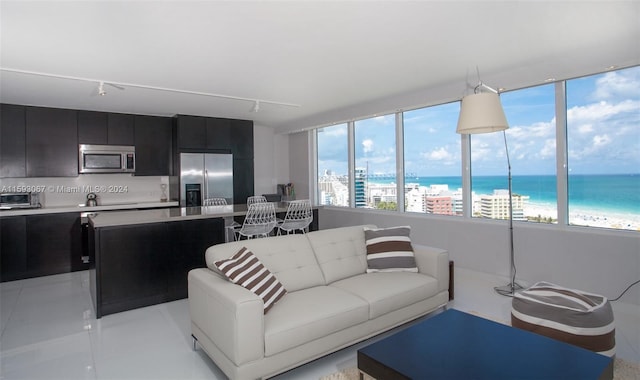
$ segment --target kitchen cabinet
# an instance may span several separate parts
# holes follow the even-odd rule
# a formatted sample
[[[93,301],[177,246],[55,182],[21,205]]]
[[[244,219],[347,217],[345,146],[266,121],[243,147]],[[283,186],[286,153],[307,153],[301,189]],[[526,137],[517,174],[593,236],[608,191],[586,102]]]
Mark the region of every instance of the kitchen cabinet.
[[[4,217],[0,218],[0,279],[2,282],[16,280],[28,277],[27,260],[27,251],[26,218],[23,216],[14,216],[12,217]]]
[[[76,110],[35,107],[26,107],[26,177],[74,177],[78,175],[78,147],[77,114]]]
[[[26,171],[25,140],[26,136],[25,115],[25,106],[2,104],[0,106],[0,178],[15,177],[19,178],[26,177]]]
[[[193,149],[202,152],[206,147],[207,140],[206,135],[206,118],[196,116],[178,115],[176,122],[177,127],[176,132],[177,146],[179,150],[188,150]]]
[[[135,127],[134,122],[135,120],[134,115],[129,114],[111,113],[107,113],[107,143],[110,145],[125,145],[130,146],[135,144],[135,134],[134,129]]]
[[[167,176],[172,174],[172,118],[149,116],[145,116],[135,115],[135,129],[134,136],[136,152],[136,176]]]
[[[220,218],[203,219],[106,227],[90,228],[89,234],[90,250],[90,287],[97,318],[113,313],[175,300],[187,297],[187,275],[189,270],[205,266],[204,255],[206,248],[225,241],[224,231],[224,220]]]
[[[78,111],[78,144],[98,144],[102,145],[107,144],[107,113],[103,112],[83,111]]]
[[[80,213],[60,213],[58,214],[36,215],[26,215],[27,257],[27,269],[29,277],[36,277],[69,272],[80,269],[82,261]]]
[[[207,148],[227,153],[233,153],[233,147],[231,141],[231,126],[234,120],[219,118],[207,118],[206,124],[207,136]]]
[[[231,147],[234,158],[243,159],[254,159],[253,121],[247,120],[231,120]]]
[[[233,181],[234,203],[238,204],[245,203],[248,197],[254,195],[254,163],[253,159],[236,159],[234,156],[233,165],[233,170],[234,176]]]
[[[182,152],[232,153],[231,135],[230,131],[232,120],[221,118],[211,118],[195,116],[179,115],[176,121],[176,135],[178,149]]]
[[[85,144],[112,145],[134,145],[134,115],[114,113],[87,111],[78,111],[78,144]]]
[[[57,214],[0,217],[1,281],[8,281],[57,274],[86,269],[87,267],[82,264],[81,235],[81,230],[79,213],[61,213]]]
[[[112,276],[109,280],[101,282],[101,297],[103,304],[112,305],[119,303],[128,303],[132,300],[149,298],[159,294],[165,294],[167,290],[167,269],[166,262],[170,255],[168,228],[164,223],[128,226],[117,228],[105,228],[100,232],[99,245],[100,252],[107,253],[99,256],[97,265],[104,276],[108,275]]]

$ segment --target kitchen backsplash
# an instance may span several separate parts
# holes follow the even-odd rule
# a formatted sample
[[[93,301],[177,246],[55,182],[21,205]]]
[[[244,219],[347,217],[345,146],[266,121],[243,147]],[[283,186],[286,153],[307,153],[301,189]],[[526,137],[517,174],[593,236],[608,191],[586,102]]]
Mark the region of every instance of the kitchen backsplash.
[[[162,185],[166,185],[165,193],[167,198],[171,199],[169,192],[169,176],[133,176],[129,174],[83,174],[76,177],[32,178],[6,178],[0,179],[0,192],[36,192],[40,194],[40,203],[45,207],[72,206],[85,203],[87,194],[92,192],[98,195],[98,205],[145,202],[160,202],[163,195]]]

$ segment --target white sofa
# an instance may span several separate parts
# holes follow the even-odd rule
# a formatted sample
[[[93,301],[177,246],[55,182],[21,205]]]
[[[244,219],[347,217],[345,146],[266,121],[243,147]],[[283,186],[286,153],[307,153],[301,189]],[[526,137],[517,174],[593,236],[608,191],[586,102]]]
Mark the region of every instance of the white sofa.
[[[206,252],[207,267],[189,271],[188,284],[192,334],[202,348],[223,372],[231,379],[252,379],[270,377],[371,337],[445,306],[448,301],[449,272],[447,251],[430,247],[413,245],[419,273],[389,272],[367,273],[366,251],[363,225],[317,231],[309,233],[240,241],[212,246]],[[285,287],[288,293],[264,315],[262,300],[250,291],[227,280],[214,265],[215,261],[230,258],[244,246],[251,250]]]

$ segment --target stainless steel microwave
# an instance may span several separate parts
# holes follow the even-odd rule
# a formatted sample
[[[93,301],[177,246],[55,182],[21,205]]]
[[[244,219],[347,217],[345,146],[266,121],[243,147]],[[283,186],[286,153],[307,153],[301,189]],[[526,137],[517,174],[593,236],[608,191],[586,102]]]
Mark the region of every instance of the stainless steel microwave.
[[[79,144],[79,173],[135,173],[135,146],[101,145]]]

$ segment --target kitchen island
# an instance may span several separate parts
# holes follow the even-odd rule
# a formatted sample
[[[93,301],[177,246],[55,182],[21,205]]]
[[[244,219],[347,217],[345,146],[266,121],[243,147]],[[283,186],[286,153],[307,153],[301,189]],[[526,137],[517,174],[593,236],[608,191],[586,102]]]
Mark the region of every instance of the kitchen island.
[[[191,207],[97,213],[89,217],[90,288],[97,318],[113,313],[180,299],[187,297],[187,273],[192,269],[206,266],[204,254],[208,247],[225,242],[225,218],[235,218],[241,223],[248,206],[242,205]],[[287,203],[277,203],[276,210],[280,218],[285,216]],[[317,228],[317,208],[314,206],[314,221],[310,227],[311,231]]]

